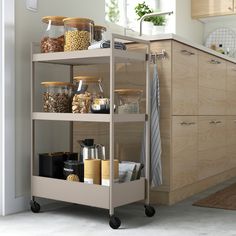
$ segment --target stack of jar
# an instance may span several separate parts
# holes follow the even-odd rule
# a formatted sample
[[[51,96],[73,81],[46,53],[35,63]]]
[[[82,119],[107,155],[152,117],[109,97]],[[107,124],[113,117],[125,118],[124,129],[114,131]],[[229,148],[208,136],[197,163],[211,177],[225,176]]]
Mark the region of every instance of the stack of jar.
[[[69,18],[62,16],[47,16],[42,18],[43,27],[44,31],[43,36],[41,40],[41,53],[57,52],[68,51],[81,50],[85,50],[94,42],[100,41],[103,39],[103,35],[106,30],[106,28],[102,26],[97,26],[99,25],[94,26],[94,21],[90,19],[84,18]]]

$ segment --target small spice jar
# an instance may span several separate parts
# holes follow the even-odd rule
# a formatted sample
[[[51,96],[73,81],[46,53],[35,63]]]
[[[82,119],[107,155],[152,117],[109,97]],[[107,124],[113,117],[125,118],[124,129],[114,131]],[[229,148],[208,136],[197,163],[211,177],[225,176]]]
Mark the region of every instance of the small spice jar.
[[[72,104],[72,112],[75,113],[89,113],[91,110],[91,105],[94,99],[98,98],[102,98],[103,96],[102,80],[100,78],[93,76],[76,76],[78,77],[74,77],[74,82],[76,89],[73,99]]]
[[[62,21],[64,21],[65,33],[65,42],[64,51],[85,50],[89,47],[93,39],[94,22],[90,19],[82,18],[67,18]]]
[[[43,85],[45,89],[45,91],[42,96],[43,98],[43,111],[46,112],[50,112],[67,113],[71,112],[71,103],[73,87],[73,84],[66,82],[42,82],[41,85]]]
[[[139,89],[117,89],[119,90],[115,90],[115,92],[117,95],[118,105],[117,103],[118,110],[118,114],[138,114],[139,112],[140,103],[143,91]]]
[[[43,28],[43,35],[41,41],[41,52],[44,53],[55,52],[59,52],[64,51],[64,46],[65,42],[64,35],[64,26],[63,19],[67,18],[66,17],[60,16],[46,16],[42,18]]]
[[[102,40],[104,40],[104,34],[106,31],[106,27],[98,25],[95,25],[94,28],[94,41],[98,42]]]

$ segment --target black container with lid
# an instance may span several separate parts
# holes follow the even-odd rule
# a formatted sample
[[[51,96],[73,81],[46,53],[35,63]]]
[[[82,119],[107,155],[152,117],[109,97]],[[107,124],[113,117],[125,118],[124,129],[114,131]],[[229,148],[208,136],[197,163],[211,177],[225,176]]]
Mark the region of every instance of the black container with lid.
[[[51,178],[64,179],[63,170],[64,166],[64,162],[70,160],[78,160],[78,153],[64,152],[57,152],[53,153],[45,153],[39,154],[39,176],[47,177]]]

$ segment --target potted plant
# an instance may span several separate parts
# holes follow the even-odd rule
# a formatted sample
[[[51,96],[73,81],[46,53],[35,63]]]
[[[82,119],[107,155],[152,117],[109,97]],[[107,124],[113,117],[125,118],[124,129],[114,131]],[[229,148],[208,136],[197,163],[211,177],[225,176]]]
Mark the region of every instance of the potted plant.
[[[165,26],[166,20],[165,16],[153,16],[155,17],[151,17],[151,20],[154,26],[153,25],[153,30],[152,34],[155,35],[159,33],[164,33],[165,29]]]
[[[137,14],[138,18],[139,21],[143,15],[144,16],[145,15],[153,12],[145,2],[141,3],[139,3],[135,8],[135,13]],[[152,17],[151,17],[144,19],[144,20],[142,24],[143,24],[143,34],[150,35],[152,34],[152,30],[153,26]]]

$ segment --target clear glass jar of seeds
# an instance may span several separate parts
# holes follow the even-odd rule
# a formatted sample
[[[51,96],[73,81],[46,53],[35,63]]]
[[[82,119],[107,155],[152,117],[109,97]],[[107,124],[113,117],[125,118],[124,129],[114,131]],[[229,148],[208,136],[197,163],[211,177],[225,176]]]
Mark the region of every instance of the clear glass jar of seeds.
[[[98,25],[95,25],[94,28],[94,41],[97,42],[104,40],[104,34],[106,31],[106,27]]]
[[[73,84],[66,82],[43,82],[40,84],[44,87],[44,91],[42,95],[43,101],[43,110],[44,112],[61,113],[67,113],[71,112],[71,102],[73,94]]]
[[[44,53],[55,52],[59,52],[64,51],[64,46],[65,42],[64,35],[64,24],[63,19],[67,18],[66,17],[60,16],[46,16],[42,18],[43,30],[43,34],[41,40],[41,52]]]
[[[67,18],[62,21],[64,21],[65,33],[65,42],[64,51],[87,50],[93,40],[94,21],[84,18]]]

